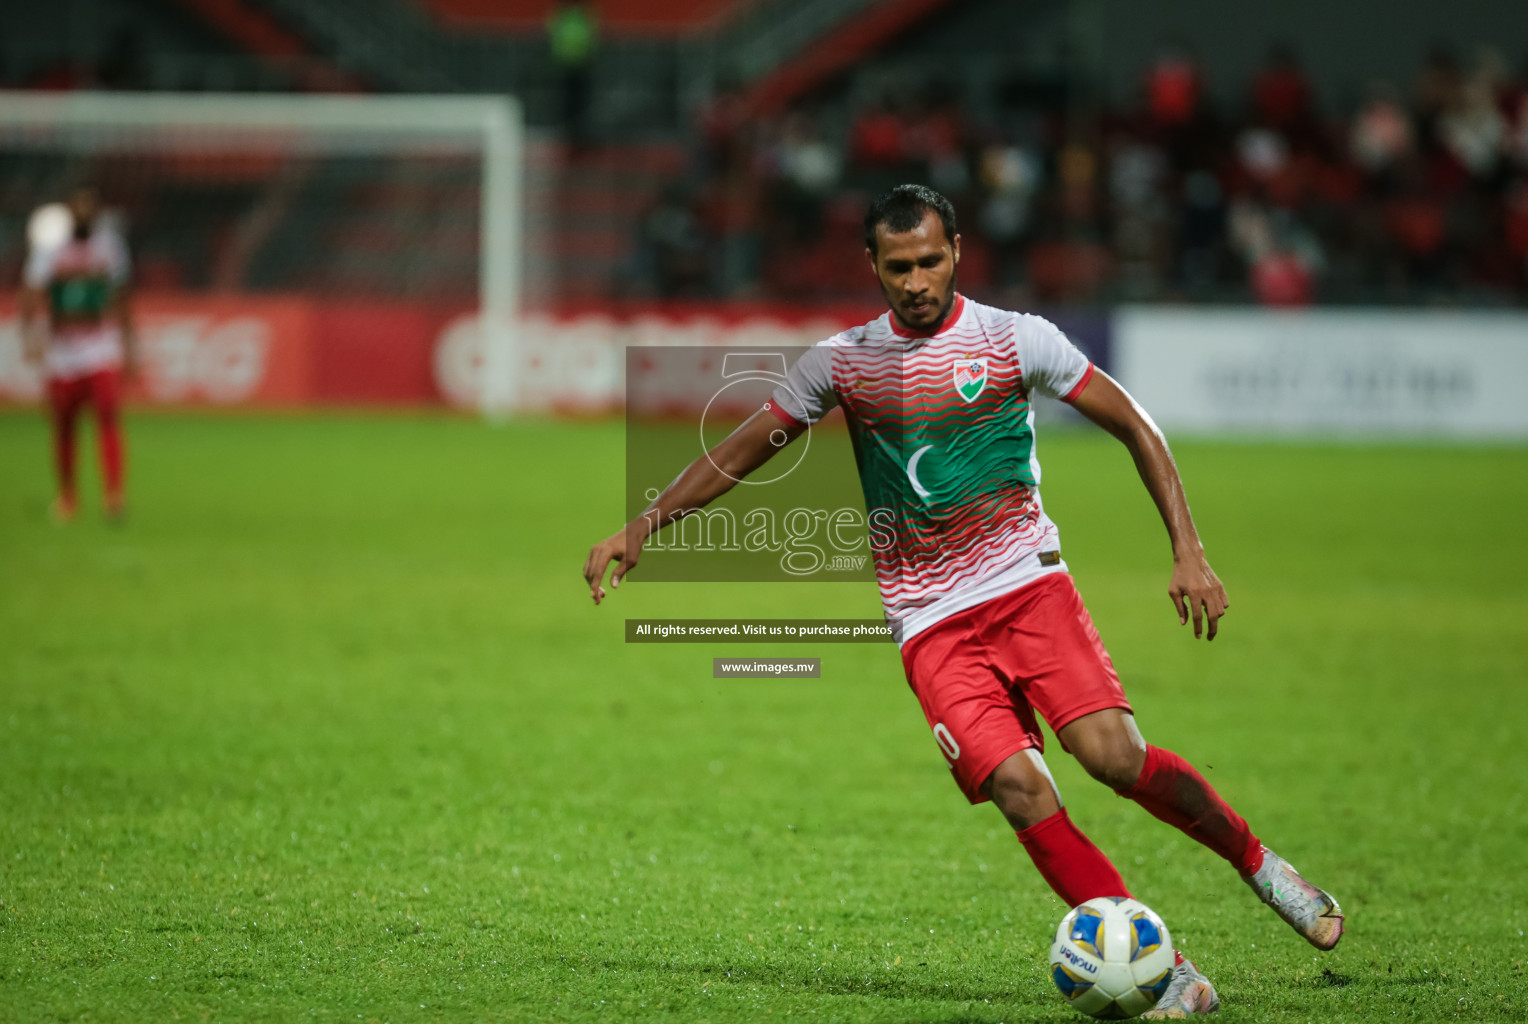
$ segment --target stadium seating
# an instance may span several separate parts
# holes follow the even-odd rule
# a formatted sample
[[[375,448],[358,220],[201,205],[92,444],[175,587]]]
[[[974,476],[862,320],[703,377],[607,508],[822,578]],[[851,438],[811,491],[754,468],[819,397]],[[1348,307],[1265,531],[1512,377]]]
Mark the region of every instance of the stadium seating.
[[[598,6],[602,29],[611,32],[647,32],[679,33],[699,30],[732,14],[735,9],[746,4],[746,0],[667,0],[663,3],[654,3],[649,0],[607,0]],[[555,5],[554,0],[419,0],[434,16],[450,26],[470,29],[521,32],[540,30]]]

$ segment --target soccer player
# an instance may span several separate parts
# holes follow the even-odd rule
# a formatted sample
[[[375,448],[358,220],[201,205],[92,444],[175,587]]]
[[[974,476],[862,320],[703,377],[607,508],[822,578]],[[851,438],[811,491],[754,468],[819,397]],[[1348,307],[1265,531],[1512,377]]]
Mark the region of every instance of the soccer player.
[[[955,290],[960,241],[949,200],[922,186],[902,185],[876,199],[865,218],[866,252],[890,309],[876,320],[816,344],[799,359],[762,409],[678,477],[640,517],[591,549],[584,571],[596,605],[605,597],[604,574],[613,560],[612,589],[632,570],[651,531],[701,508],[757,468],[837,404],[845,408],[868,510],[892,510],[894,543],[872,548],[884,610],[898,628],[905,673],[959,787],[972,803],[991,800],[1007,819],[1044,879],[1069,908],[1092,898],[1131,895],[1113,863],[1071,822],[1045,763],[1038,713],[1090,775],[1222,856],[1272,909],[1318,949],[1332,949],[1341,937],[1344,919],[1336,902],[1260,843],[1246,823],[1186,760],[1143,739],[1117,675],[1061,557],[1058,531],[1041,506],[1030,396],[1042,393],[1065,401],[1124,443],[1166,526],[1174,558],[1169,593],[1181,623],[1212,641],[1229,602],[1203,551],[1167,442],[1144,410],[1047,320],[977,304]],[[1152,1017],[1213,1013],[1220,1004],[1212,984],[1180,955]]]
[[[34,246],[26,260],[19,312],[28,357],[42,365],[50,411],[58,491],[53,515],[64,523],[76,516],[75,427],[82,407],[91,404],[96,420],[106,516],[116,522],[124,515],[124,457],[120,413],[120,394],[123,375],[132,371],[136,335],[127,289],[130,265],[124,240],[102,219],[98,193],[88,186],[76,189],[68,201],[73,233],[58,244]]]

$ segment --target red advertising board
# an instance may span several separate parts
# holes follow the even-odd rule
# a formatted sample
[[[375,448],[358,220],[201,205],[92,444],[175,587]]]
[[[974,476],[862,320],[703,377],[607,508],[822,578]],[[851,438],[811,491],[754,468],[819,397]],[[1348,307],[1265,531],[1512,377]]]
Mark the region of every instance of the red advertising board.
[[[310,353],[313,312],[310,303],[288,299],[223,300],[203,298],[175,299],[146,295],[136,305],[140,345],[140,368],[129,393],[131,399],[169,405],[231,405],[296,406],[311,401],[313,377]]]
[[[146,292],[134,300],[140,339],[139,371],[130,386],[129,401],[149,405],[277,408],[315,405],[474,406],[482,357],[481,333],[472,311],[419,304],[322,300],[304,296],[223,297]],[[517,391],[524,409],[593,412],[618,410],[623,398],[627,346],[808,345],[875,314],[860,309],[809,310],[763,305],[672,305],[648,303],[530,314],[513,325],[521,357]],[[13,301],[0,301],[0,403],[31,403],[43,393],[39,372],[25,361]]]
[[[222,297],[150,293],[137,296],[134,305],[139,337],[138,371],[129,386],[129,402],[171,406],[241,406],[273,408],[334,404],[440,405],[446,400],[435,382],[433,353],[444,326],[459,310],[404,304],[319,301],[300,296]],[[0,303],[0,403],[31,402],[41,397],[42,381],[37,369],[24,361],[14,301]]]

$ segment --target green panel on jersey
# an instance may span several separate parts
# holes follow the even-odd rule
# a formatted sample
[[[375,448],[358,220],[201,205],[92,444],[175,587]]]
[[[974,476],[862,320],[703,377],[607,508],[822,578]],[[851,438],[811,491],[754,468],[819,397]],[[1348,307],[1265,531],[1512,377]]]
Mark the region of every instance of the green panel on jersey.
[[[49,285],[48,294],[51,312],[56,320],[100,320],[114,295],[114,287],[111,281],[103,276],[81,276],[58,280]]]
[[[855,390],[845,397],[867,509],[890,509],[902,535],[899,543],[917,548],[932,544],[945,549],[990,543],[996,535],[991,531],[1028,502],[1037,485],[1032,458],[1034,445],[1028,397],[1007,372],[972,398],[948,378],[934,378],[904,369],[898,370],[896,380],[880,382],[860,377]]]
[[[1016,487],[1035,488],[1031,457],[1034,443],[1027,400],[1016,392],[994,394],[988,410],[933,421],[913,410],[894,428],[869,429],[853,420],[856,453],[868,508],[904,508],[912,498],[916,507],[934,510],[969,504],[976,500],[1011,493]]]

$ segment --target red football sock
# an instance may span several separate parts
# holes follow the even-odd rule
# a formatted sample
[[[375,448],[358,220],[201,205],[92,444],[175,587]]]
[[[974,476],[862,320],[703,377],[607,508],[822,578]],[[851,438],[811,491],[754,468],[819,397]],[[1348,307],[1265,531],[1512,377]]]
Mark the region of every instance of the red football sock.
[[[1140,775],[1132,787],[1120,794],[1134,800],[1157,818],[1174,826],[1223,857],[1243,874],[1252,874],[1262,865],[1262,846],[1244,821],[1218,794],[1199,772],[1177,754],[1148,744],[1146,759]]]
[[[124,459],[120,412],[120,375],[115,371],[105,371],[91,377],[92,395],[97,419],[100,457],[106,502],[109,508],[119,512],[123,494]]]
[[[62,388],[55,384],[52,407],[54,456],[60,496],[68,504],[75,500],[76,487],[75,480],[75,447],[74,438],[76,417],[74,407],[62,394]]]
[[[1017,833],[1019,839],[1046,881],[1068,907],[1074,907],[1091,898],[1113,896],[1129,897],[1130,893],[1114,865],[1073,823],[1064,808],[1048,818]]]
[[[124,461],[122,434],[119,422],[113,419],[102,421],[99,429],[100,456],[104,481],[104,489],[108,502],[120,502],[122,497]]]

